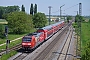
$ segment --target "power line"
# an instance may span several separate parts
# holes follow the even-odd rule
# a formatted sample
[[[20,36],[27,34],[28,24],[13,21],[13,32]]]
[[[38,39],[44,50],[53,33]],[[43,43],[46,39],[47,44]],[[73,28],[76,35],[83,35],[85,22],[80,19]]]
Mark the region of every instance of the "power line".
[[[75,4],[77,5],[74,5],[70,7],[63,10],[64,11],[74,7],[80,4]]]
[[[59,9],[56,11],[51,13],[56,13],[60,11],[60,9]]]
[[[80,4],[75,4],[77,5],[74,5],[70,7],[63,10],[61,11],[64,11],[74,7]],[[59,9],[56,11],[51,13],[56,13],[60,11],[60,9]]]

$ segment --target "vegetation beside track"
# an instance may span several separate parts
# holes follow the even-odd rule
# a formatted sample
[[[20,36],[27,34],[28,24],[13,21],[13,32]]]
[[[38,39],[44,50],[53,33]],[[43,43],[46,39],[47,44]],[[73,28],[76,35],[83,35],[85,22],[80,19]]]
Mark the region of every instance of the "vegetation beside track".
[[[82,52],[82,60],[90,60],[90,23],[88,22],[84,23],[86,22],[82,23],[82,31],[81,35],[82,33],[81,37],[82,35],[81,41],[82,39],[82,46],[81,44],[82,49],[81,54]]]
[[[12,51],[8,54],[5,54],[1,56],[0,60],[6,60],[17,53],[16,51]]]
[[[8,39],[11,41],[17,38],[24,36],[26,34],[17,35],[19,34],[8,34]],[[0,44],[6,43],[6,38],[2,39],[0,39]]]
[[[85,18],[85,22],[84,20],[81,24],[81,60],[90,60],[90,20],[89,22],[90,19],[86,20]],[[75,26],[78,30],[78,27],[76,23],[73,23],[73,27],[75,28]],[[77,32],[77,31],[76,30],[76,32]]]
[[[9,48],[13,47],[21,43],[21,39],[18,40],[13,42],[12,41],[9,45],[8,43]],[[0,46],[0,50],[5,50],[6,48],[6,44],[2,46]]]

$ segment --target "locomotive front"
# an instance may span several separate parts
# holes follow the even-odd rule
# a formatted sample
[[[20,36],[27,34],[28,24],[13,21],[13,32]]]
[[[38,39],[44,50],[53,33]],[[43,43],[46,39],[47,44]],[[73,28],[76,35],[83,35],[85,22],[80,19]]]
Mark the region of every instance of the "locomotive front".
[[[35,44],[35,40],[34,42],[35,37],[33,36],[24,36],[22,39],[22,48],[26,50],[30,49],[34,49],[33,48]]]

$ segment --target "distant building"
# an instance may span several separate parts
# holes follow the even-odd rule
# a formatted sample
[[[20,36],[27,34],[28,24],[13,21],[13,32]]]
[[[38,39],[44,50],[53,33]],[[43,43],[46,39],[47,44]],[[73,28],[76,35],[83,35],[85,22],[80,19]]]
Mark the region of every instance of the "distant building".
[[[55,16],[51,16],[51,21],[59,20],[60,22],[60,17],[55,17],[57,16],[53,17]],[[46,16],[48,20],[49,20],[49,16]]]

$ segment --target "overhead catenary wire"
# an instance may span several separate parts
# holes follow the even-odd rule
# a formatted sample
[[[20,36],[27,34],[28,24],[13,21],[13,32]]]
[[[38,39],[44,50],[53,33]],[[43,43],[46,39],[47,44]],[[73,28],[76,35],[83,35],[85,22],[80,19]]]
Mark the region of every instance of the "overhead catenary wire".
[[[76,4],[72,6],[61,11],[65,11],[78,5],[80,4]],[[50,13],[56,13],[60,11],[60,9],[59,9],[56,11]]]
[[[60,11],[60,9],[59,9],[56,11],[51,13],[56,13]]]
[[[80,4],[75,4],[77,5],[74,5],[70,7],[63,10],[64,11],[74,7]]]

